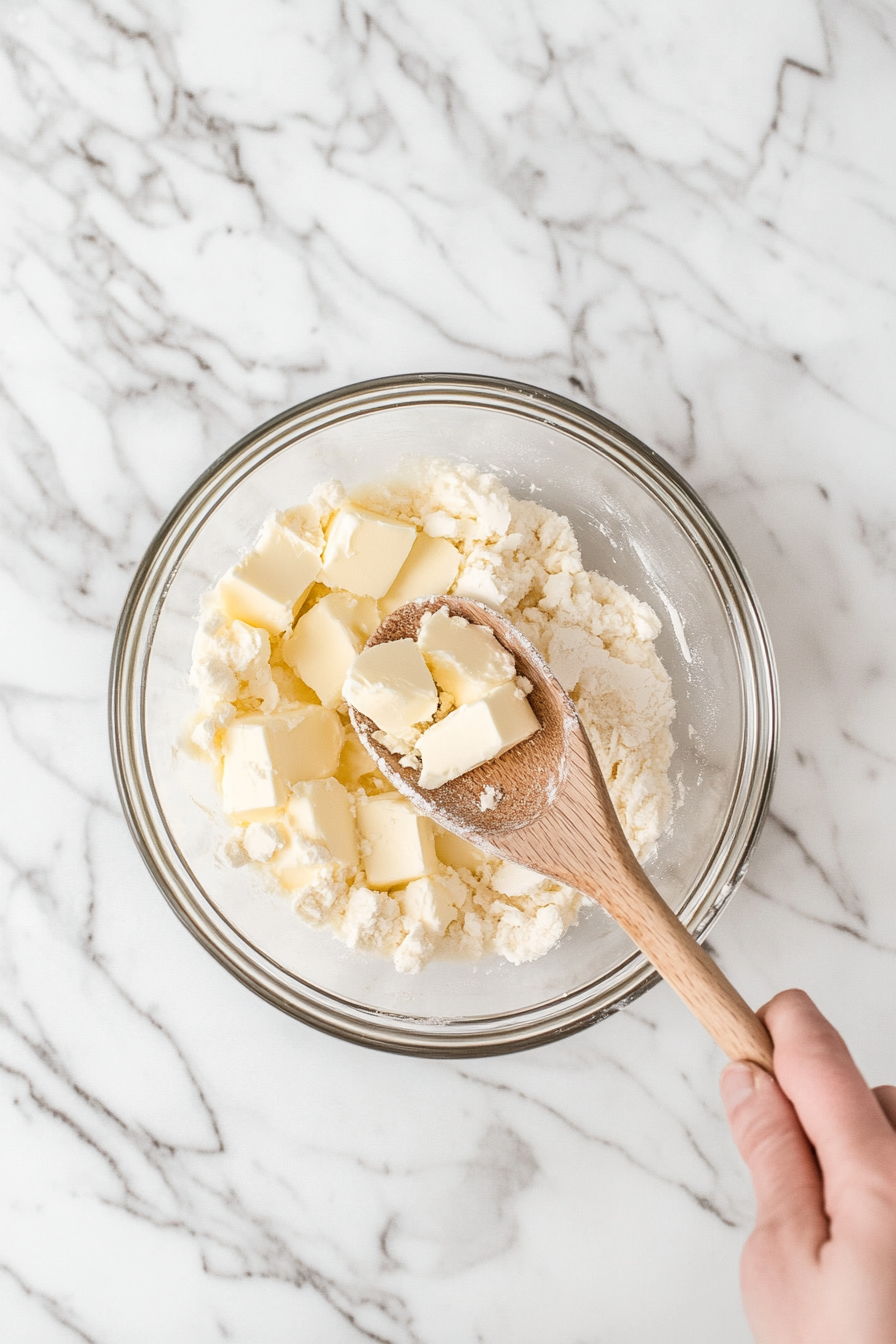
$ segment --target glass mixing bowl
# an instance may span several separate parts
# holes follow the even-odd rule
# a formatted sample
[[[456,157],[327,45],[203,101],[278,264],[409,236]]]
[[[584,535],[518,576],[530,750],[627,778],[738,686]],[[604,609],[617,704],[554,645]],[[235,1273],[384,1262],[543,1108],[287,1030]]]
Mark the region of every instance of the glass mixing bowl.
[[[472,1056],[527,1048],[584,1028],[632,1001],[658,979],[647,961],[605,913],[590,902],[557,947],[539,961],[516,967],[495,956],[477,963],[433,962],[416,976],[399,975],[390,961],[352,951],[329,934],[311,929],[249,868],[230,869],[215,858],[228,831],[209,768],[175,747],[195,704],[188,677],[200,595],[253,539],[268,513],[302,501],[320,481],[337,476],[347,486],[388,473],[409,455],[434,455],[494,472],[516,496],[531,498],[570,518],[587,568],[599,570],[651,604],[664,621],[657,648],[672,681],[677,706],[673,779],[679,807],[646,867],[653,882],[697,938],[704,938],[743,876],[768,805],[776,756],[777,698],[772,652],[761,612],[739,561],[710,513],[679,475],[631,435],[587,408],[535,387],[486,377],[428,374],[383,379],[343,388],[286,411],[245,437],[204,473],[172,511],[149,548],[132,585],[117,632],[110,688],[111,747],[124,811],[143,858],[174,911],[209,951],[241,981],[276,1006],[317,1028],[368,1046],[429,1056]]]

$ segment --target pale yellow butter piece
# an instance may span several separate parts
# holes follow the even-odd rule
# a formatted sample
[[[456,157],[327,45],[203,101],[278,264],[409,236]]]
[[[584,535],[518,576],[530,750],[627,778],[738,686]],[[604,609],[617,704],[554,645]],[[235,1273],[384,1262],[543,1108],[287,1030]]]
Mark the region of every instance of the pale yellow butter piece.
[[[275,856],[272,865],[282,885],[293,889],[307,885],[330,870],[333,862],[349,867],[358,866],[357,838],[351,800],[347,790],[333,778],[298,783],[286,806],[285,819],[289,833],[289,841]]]
[[[418,786],[424,789],[433,789],[500,755],[537,732],[540,725],[526,698],[513,682],[508,682],[492,691],[481,700],[460,707],[423,732],[416,746],[423,760]]]
[[[324,706],[334,709],[342,703],[342,688],[349,666],[380,622],[379,612],[374,599],[343,592],[334,592],[326,595],[298,620],[293,632],[282,646],[282,658],[317,695]]]
[[[352,593],[377,599],[385,596],[408,557],[417,535],[415,526],[386,518],[349,504],[338,510],[328,529],[320,579],[330,587],[344,589]]]
[[[435,838],[436,851],[440,862],[450,867],[467,869],[473,871],[478,871],[487,857],[480,849],[461,837],[437,827]]]
[[[372,719],[376,726],[399,738],[407,737],[408,731],[415,725],[430,720],[438,708],[438,694],[435,683],[415,641],[408,638],[381,643],[364,649],[354,660],[348,670],[342,693],[347,703]]]
[[[407,800],[397,793],[357,799],[358,828],[362,838],[362,859],[368,885],[372,888],[382,890],[405,884],[417,878],[435,874],[438,870],[438,859],[435,851],[432,820],[418,814]]]
[[[492,690],[514,678],[516,669],[514,658],[496,639],[488,628],[449,615],[447,608],[441,608],[433,614],[424,616],[418,634],[418,645],[440,688],[448,692],[459,707],[481,699]]]
[[[346,729],[346,737],[336,774],[337,779],[352,791],[356,790],[364,777],[373,773],[377,768],[377,764],[363,745],[352,727]]]
[[[415,598],[436,595],[447,594],[457,577],[460,563],[460,553],[450,541],[420,533],[416,538],[407,559],[389,590],[380,602],[380,609],[384,617]]]
[[[403,914],[412,920],[422,923],[426,929],[438,935],[442,935],[457,915],[456,899],[446,884],[437,877],[423,877],[410,882],[404,890],[395,894]]]
[[[334,711],[317,705],[307,704],[277,716],[267,716],[266,721],[272,737],[272,751],[275,767],[288,786],[301,781],[325,779],[333,775],[337,767],[343,744],[345,731],[338,714]]]
[[[279,634],[289,628],[298,609],[320,572],[321,560],[319,552],[296,532],[271,518],[265,525],[256,547],[223,576],[216,588],[216,602],[229,621],[239,620],[265,629],[272,634]]]
[[[287,806],[287,816],[291,825],[309,840],[323,844],[338,863],[348,866],[356,866],[358,862],[358,845],[351,797],[346,789],[334,777],[297,783]]]
[[[222,787],[225,813],[241,820],[266,820],[286,802],[290,785],[302,780],[322,779],[335,774],[344,738],[344,731],[337,712],[314,705],[305,705],[287,713],[268,715],[246,715],[232,723],[224,735]]]
[[[491,877],[490,884],[495,891],[512,898],[535,894],[545,881],[544,876],[522,866],[509,861],[502,861]]]
[[[224,812],[235,819],[247,821],[270,820],[286,802],[287,790],[274,765],[271,749],[271,736],[266,722],[259,719],[248,721],[244,719],[233,723],[225,733],[223,743],[223,763],[222,786]]]

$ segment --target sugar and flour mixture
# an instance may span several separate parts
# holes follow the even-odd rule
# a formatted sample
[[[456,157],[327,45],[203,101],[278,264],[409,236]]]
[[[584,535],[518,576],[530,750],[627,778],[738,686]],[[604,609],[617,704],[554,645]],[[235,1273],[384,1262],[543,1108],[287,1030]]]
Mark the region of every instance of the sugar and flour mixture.
[[[585,569],[569,521],[533,501],[514,499],[498,480],[471,467],[422,457],[395,476],[346,492],[337,481],[320,486],[308,502],[268,519],[255,549],[205,596],[191,674],[200,705],[190,738],[220,774],[223,808],[234,826],[222,856],[232,865],[253,864],[293,906],[299,918],[362,951],[389,956],[401,972],[417,972],[433,957],[474,960],[496,952],[518,965],[546,954],[577,919],[583,896],[515,865],[490,858],[421,817],[376,769],[351,728],[341,688],[347,664],[386,615],[403,601],[441,591],[474,598],[501,610],[537,647],[575,703],[597,755],[626,835],[641,861],[670,821],[673,700],[670,681],[653,647],[662,625],[653,610],[618,585]],[[372,548],[364,564],[353,563],[343,533]],[[277,591],[282,572],[293,574],[296,593]],[[500,798],[487,797],[482,808],[500,807]]]

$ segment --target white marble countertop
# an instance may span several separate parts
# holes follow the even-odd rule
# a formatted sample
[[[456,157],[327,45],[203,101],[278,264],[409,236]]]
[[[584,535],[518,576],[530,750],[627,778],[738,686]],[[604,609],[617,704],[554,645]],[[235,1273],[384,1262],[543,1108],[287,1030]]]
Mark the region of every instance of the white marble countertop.
[[[792,983],[804,986],[845,1032],[871,1082],[896,1081],[896,902],[893,897],[896,765],[896,13],[886,0],[528,0],[528,4],[409,0],[2,0],[0,383],[3,537],[3,712],[0,1318],[9,1344],[175,1344],[387,1341],[391,1344],[740,1344],[750,1338],[739,1305],[736,1262],[751,1219],[750,1187],[723,1122],[716,1084],[722,1058],[665,987],[589,1032],[518,1057],[440,1064],[374,1054],[319,1035],[255,999],[206,955],[170,914],[130,842],[114,790],[105,735],[105,687],[113,630],[132,572],[158,523],[193,477],[242,433],[280,409],[342,383],[391,372],[437,369],[508,374],[594,404],[664,453],[706,498],[737,546],[764,603],[782,676],[783,740],[773,809],[747,879],[711,939],[722,964],[754,1004]]]

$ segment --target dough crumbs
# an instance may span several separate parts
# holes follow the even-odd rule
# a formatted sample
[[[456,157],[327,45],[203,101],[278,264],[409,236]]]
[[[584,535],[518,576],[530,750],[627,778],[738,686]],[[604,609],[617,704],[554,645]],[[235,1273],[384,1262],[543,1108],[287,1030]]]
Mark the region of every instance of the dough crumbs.
[[[670,680],[653,647],[662,625],[652,608],[606,577],[585,570],[570,522],[531,499],[515,500],[497,478],[468,465],[420,457],[395,476],[346,491],[337,480],[319,486],[306,504],[288,510],[279,517],[320,550],[331,518],[345,501],[451,542],[461,558],[452,593],[486,602],[507,616],[541,652],[576,705],[600,763],[613,802],[635,855],[643,862],[669,823],[673,806],[669,772],[673,750],[671,727],[675,712]],[[287,888],[278,881],[277,866],[284,852],[304,852],[287,816],[235,828],[221,850],[221,859],[236,866],[251,863],[290,899],[298,917],[362,952],[390,957],[401,973],[417,973],[433,958],[471,960],[497,954],[518,965],[548,953],[578,917],[583,895],[519,866],[499,861],[435,827],[440,918],[413,917],[402,910],[403,887],[374,892],[367,884],[363,862],[370,845],[359,837],[357,867],[340,863],[318,845],[309,845],[301,883]],[[229,625],[207,594],[195,643],[191,683],[197,692],[198,712],[189,729],[193,745],[219,768],[227,726],[243,714],[283,712],[318,700],[281,656],[284,638],[236,621]],[[344,703],[338,711],[347,735],[335,778],[348,790],[355,812],[359,800],[391,793],[391,786],[375,767],[351,729]],[[479,800],[484,813],[500,804],[500,790],[486,785]],[[314,585],[301,611],[306,611],[328,591],[319,583]]]

